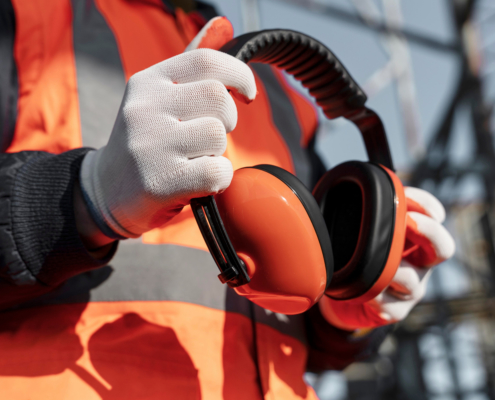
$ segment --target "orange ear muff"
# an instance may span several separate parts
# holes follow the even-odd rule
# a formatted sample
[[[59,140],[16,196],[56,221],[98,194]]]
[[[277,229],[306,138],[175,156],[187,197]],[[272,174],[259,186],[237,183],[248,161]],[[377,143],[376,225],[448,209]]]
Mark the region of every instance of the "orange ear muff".
[[[297,314],[305,311],[320,299],[332,277],[333,269],[332,247],[322,214],[317,203],[311,194],[297,178],[283,169],[269,165],[261,165],[250,168],[244,168],[236,171],[231,184],[224,192],[215,196],[216,203],[226,231],[238,256],[244,263],[250,279],[249,284],[234,287],[237,293],[248,298],[255,303],[270,310],[286,314]]]
[[[343,300],[354,299],[358,302],[364,302],[375,297],[389,285],[399,265],[404,244],[405,236],[406,207],[405,196],[402,184],[393,172],[383,166],[357,161],[351,161],[339,165],[326,173],[317,184],[313,193],[319,205],[327,226],[334,251],[334,274],[326,292],[332,299]]]

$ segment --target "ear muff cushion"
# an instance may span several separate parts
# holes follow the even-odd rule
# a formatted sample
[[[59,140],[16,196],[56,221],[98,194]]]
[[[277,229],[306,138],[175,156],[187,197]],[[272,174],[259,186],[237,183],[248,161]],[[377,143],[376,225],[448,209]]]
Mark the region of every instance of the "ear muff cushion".
[[[271,165],[262,164],[252,167],[269,173],[277,178],[288,186],[292,190],[302,203],[312,223],[319,241],[325,263],[327,278],[327,283],[326,288],[328,289],[333,276],[334,265],[333,258],[332,247],[329,234],[318,204],[311,193],[299,179],[284,169]]]
[[[380,276],[386,264],[390,250],[395,228],[395,188],[389,176],[379,165],[364,162],[350,161],[339,165],[326,173],[317,184],[313,194],[320,207],[321,212],[325,220],[333,247],[334,263],[335,270],[332,281],[326,292],[330,297],[341,300],[359,297],[372,287]]]

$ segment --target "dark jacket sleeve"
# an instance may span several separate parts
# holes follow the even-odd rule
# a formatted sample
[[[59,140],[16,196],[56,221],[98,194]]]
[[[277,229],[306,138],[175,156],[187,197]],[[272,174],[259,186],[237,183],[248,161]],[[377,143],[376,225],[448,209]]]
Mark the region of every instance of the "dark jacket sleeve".
[[[73,208],[73,188],[78,179],[80,165],[84,156],[90,149],[77,149],[57,155],[41,152],[24,152],[8,154],[0,154],[0,310],[22,303],[52,290],[74,275],[106,265],[115,252],[116,244],[106,259],[96,260],[86,250],[77,232]]]

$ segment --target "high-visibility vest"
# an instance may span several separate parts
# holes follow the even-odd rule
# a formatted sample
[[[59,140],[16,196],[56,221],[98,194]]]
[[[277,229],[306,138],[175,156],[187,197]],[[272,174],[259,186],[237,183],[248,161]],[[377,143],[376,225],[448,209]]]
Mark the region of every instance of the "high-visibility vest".
[[[0,399],[90,400],[95,399],[236,399],[316,399],[314,392],[303,380],[308,355],[305,315],[291,316],[275,314],[253,305],[218,281],[216,268],[196,225],[191,210],[187,207],[163,228],[146,233],[139,239],[122,241],[110,266],[76,276],[55,292],[44,296],[27,307],[3,313],[0,329]],[[7,151],[38,150],[58,153],[82,146],[101,147],[108,141],[128,77],[139,71],[182,52],[206,20],[198,11],[187,15],[181,9],[171,10],[159,0],[11,0],[15,16],[14,54],[18,83],[17,120]],[[254,102],[247,106],[236,101],[239,116],[236,129],[229,135],[226,154],[235,168],[264,163],[277,165],[295,174],[309,186],[314,180],[310,144],[317,126],[317,115],[311,104],[289,86],[281,74],[265,65],[254,65],[258,94]]]

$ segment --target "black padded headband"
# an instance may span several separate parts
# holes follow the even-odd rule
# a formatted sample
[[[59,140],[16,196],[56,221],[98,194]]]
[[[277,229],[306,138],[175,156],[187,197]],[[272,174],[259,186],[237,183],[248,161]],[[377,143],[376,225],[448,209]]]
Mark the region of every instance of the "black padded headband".
[[[384,127],[378,115],[373,111],[364,106],[367,98],[363,91],[353,79],[334,54],[324,45],[311,37],[296,31],[276,29],[248,33],[233,39],[224,46],[220,50],[245,62],[258,62],[273,65],[285,71],[301,82],[307,89],[329,119],[344,117],[354,123],[360,131],[363,138],[369,159],[373,163],[381,164],[394,171],[393,163]]]

